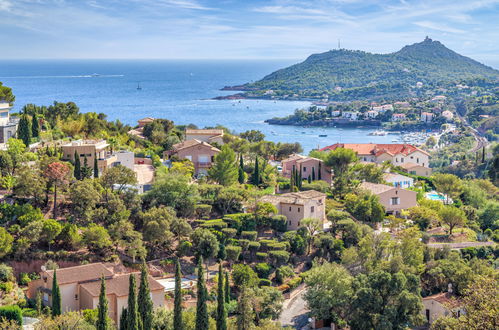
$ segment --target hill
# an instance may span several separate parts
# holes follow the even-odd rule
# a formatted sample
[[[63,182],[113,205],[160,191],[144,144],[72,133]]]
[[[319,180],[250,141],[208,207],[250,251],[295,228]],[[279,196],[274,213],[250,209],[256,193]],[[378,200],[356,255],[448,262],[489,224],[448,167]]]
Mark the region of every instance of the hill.
[[[424,86],[435,86],[477,79],[499,81],[499,71],[457,53],[449,49],[442,44],[427,37],[423,42],[407,46],[394,53],[386,54],[374,54],[362,51],[356,51],[341,49],[309,56],[305,61],[274,72],[256,82],[238,86],[224,88],[224,90],[236,90],[247,91],[246,96],[253,97],[273,95],[277,97],[296,94],[301,98],[323,98],[325,94],[334,99],[350,99],[374,97],[385,97],[395,94],[399,96],[408,95],[413,91],[417,82],[422,82]]]

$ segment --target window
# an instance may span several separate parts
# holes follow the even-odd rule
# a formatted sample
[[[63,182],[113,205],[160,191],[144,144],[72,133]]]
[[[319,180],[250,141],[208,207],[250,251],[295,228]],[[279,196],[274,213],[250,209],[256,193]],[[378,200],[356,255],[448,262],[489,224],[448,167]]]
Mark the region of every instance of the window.
[[[315,209],[314,206],[311,206],[311,210],[310,208],[311,213],[314,213]]]
[[[75,300],[78,300],[78,294],[75,294]]]
[[[192,161],[192,155],[186,155],[185,158],[190,161]]]
[[[292,208],[290,205],[289,210],[291,213]]]
[[[419,158],[416,158],[417,163],[419,163]]]
[[[298,212],[301,212],[301,210],[302,209],[298,208]]]
[[[395,162],[398,162],[398,158],[395,158]]]
[[[306,172],[307,171],[307,167],[303,167],[303,172]]]
[[[80,157],[85,157],[85,154],[80,154]]]
[[[399,205],[400,203],[400,198],[398,197],[393,197],[392,196],[390,205]]]
[[[416,171],[410,171],[410,174],[416,175]]]
[[[404,161],[404,158],[401,158],[401,163],[405,162]]]

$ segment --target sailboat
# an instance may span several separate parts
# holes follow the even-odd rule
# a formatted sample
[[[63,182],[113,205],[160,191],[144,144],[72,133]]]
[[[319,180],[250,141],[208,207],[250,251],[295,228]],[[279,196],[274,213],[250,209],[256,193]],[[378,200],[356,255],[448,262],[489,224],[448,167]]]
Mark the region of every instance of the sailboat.
[[[137,90],[142,90],[142,86],[141,88],[140,83],[138,83],[137,88]]]

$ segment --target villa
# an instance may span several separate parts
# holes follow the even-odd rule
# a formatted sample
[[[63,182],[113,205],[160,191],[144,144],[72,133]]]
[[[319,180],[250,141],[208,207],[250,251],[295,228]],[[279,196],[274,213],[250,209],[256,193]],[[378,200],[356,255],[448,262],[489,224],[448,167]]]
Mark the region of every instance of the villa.
[[[0,100],[0,143],[3,144],[7,143],[8,139],[12,137],[16,137],[17,130],[19,119],[15,117],[11,117],[10,114],[11,107],[10,103]]]
[[[427,112],[422,112],[420,118],[421,122],[431,122],[433,118],[433,113]]]
[[[195,172],[195,176],[203,176],[207,175],[209,169],[212,165],[214,161],[214,157],[221,151],[215,147],[204,141],[194,139],[192,140],[187,140],[183,142],[173,145],[172,150],[168,151],[164,153],[165,158],[172,157],[176,157],[179,159],[185,159],[189,160],[194,164]]]
[[[283,215],[288,219],[287,228],[289,230],[297,230],[300,226],[300,221],[306,218],[317,218],[323,221],[325,226],[326,221],[325,206],[326,198],[326,194],[313,190],[308,191],[294,192],[278,195],[268,195],[264,196],[259,200],[262,202],[268,202],[276,206],[279,215]]]
[[[412,187],[414,184],[414,179],[397,173],[385,173],[383,176],[384,181],[390,184],[395,187],[406,188]]]
[[[406,115],[404,115],[406,114],[396,113],[392,115],[391,120],[391,121],[395,122],[396,121],[402,121],[406,119]]]
[[[323,161],[319,159],[307,156],[303,156],[298,154],[294,154],[282,161],[282,175],[289,178],[291,177],[293,170],[301,171],[301,175],[303,179],[307,179],[310,175],[311,180],[323,180],[330,184],[331,182],[331,170],[326,166],[325,166]]]
[[[89,309],[96,309],[98,304],[101,282],[101,278],[104,277],[106,284],[106,292],[109,305],[109,316],[118,325],[123,308],[127,307],[128,302],[129,276],[136,276],[139,284],[139,273],[122,274],[118,274],[101,263],[93,263],[85,265],[65,268],[56,270],[57,280],[61,294],[61,308],[62,312],[77,311]],[[52,307],[52,287],[54,272],[53,270],[42,270],[40,273],[40,278],[29,283],[27,295],[29,299],[34,299],[38,291],[42,293],[42,301],[45,306]],[[161,284],[149,276],[149,286],[154,307],[160,307],[165,305],[164,288]]]
[[[360,186],[360,188],[366,190],[379,197],[379,201],[385,208],[386,214],[400,214],[401,211],[412,207],[417,206],[417,192],[383,184],[378,184],[367,182],[363,182]]]
[[[75,162],[75,153],[79,156],[82,166],[86,157],[87,160],[87,165],[93,169],[94,167],[95,157],[98,160],[104,160],[110,155],[109,146],[106,140],[76,140],[62,146],[63,160]],[[103,162],[101,162],[101,166],[108,166]],[[104,168],[99,168],[99,172],[103,172]]]
[[[444,110],[446,111],[443,111],[441,115],[448,121],[452,120],[454,116],[452,112],[448,110]]]
[[[427,324],[431,324],[440,317],[447,316],[460,317],[464,312],[460,300],[451,292],[444,292],[422,298],[423,308],[422,314],[424,314]]]
[[[219,145],[224,145],[223,139],[224,133],[223,129],[186,129],[185,134],[185,141],[193,140],[197,140],[205,142],[210,144],[212,143],[216,143]]]
[[[432,169],[428,167],[422,166],[421,164],[411,163],[413,162],[408,162],[406,163],[398,165],[402,168],[402,170],[410,174],[415,175],[429,177],[432,173]]]

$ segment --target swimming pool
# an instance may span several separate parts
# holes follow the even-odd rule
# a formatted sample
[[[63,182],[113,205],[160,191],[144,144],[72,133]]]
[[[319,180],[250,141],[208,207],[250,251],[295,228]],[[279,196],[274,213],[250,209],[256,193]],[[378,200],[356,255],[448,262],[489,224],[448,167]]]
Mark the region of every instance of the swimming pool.
[[[445,197],[444,196],[437,193],[430,193],[426,194],[426,197],[431,200],[443,200],[441,201],[445,200]]]

